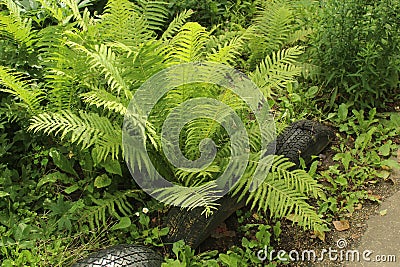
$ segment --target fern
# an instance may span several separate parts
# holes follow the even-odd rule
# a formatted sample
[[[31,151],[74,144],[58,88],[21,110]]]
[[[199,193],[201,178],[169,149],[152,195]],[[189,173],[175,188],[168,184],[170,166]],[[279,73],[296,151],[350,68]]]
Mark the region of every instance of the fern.
[[[116,67],[116,57],[115,53],[111,49],[111,48],[104,45],[95,45],[94,48],[95,51],[90,51],[84,47],[75,43],[69,43],[75,49],[84,52],[90,59],[89,64],[94,68],[99,68],[101,73],[105,76],[106,80],[112,91],[116,91],[118,95],[122,92],[127,99],[131,99],[133,95],[129,89],[129,87],[126,82],[123,78],[120,72],[118,67]]]
[[[217,49],[212,48],[212,53],[207,54],[207,60],[209,61],[221,63],[228,65],[234,64],[236,59],[240,54],[241,50],[242,50],[243,42],[244,41],[242,37],[235,37],[228,42],[223,45],[218,45]]]
[[[193,12],[185,11],[176,17],[161,36],[156,37],[165,27],[168,11],[163,1],[147,1],[109,0],[104,13],[95,19],[86,11],[80,12],[77,2],[70,0],[64,0],[65,7],[53,1],[39,0],[43,7],[50,12],[58,24],[36,32],[31,29],[30,21],[21,16],[16,6],[7,0],[10,16],[0,15],[0,32],[20,44],[30,45],[39,52],[45,71],[44,82],[39,84],[40,90],[26,83],[21,74],[0,66],[0,90],[17,96],[33,115],[28,129],[34,133],[39,132],[52,135],[79,146],[86,155],[91,154],[95,165],[108,159],[120,159],[121,153],[133,171],[148,171],[146,178],[156,179],[153,164],[169,175],[178,186],[154,192],[164,201],[189,208],[204,206],[207,214],[216,208],[216,195],[220,189],[232,184],[238,173],[245,171],[233,193],[242,195],[255,210],[269,210],[274,217],[299,216],[302,226],[316,228],[323,223],[313,209],[306,201],[309,196],[316,197],[320,189],[317,183],[303,171],[288,171],[294,165],[277,156],[270,170],[268,165],[273,159],[260,159],[261,149],[261,134],[246,103],[231,91],[217,86],[200,83],[181,86],[171,81],[169,85],[174,88],[159,101],[151,112],[149,121],[145,121],[138,110],[126,109],[136,90],[151,76],[171,65],[196,61],[206,61],[233,65],[251,55],[245,66],[254,71],[249,75],[268,98],[282,91],[300,73],[303,67],[297,62],[304,49],[294,45],[297,40],[303,40],[309,32],[301,27],[294,18],[294,9],[288,0],[267,1],[271,7],[263,6],[256,19],[253,27],[212,37],[211,32],[195,22],[185,22]],[[168,163],[161,144],[161,127],[169,111],[190,99],[199,97],[208,97],[225,104],[225,106],[205,105],[197,107],[199,119],[184,123],[177,145],[189,159],[196,159],[200,156],[199,145],[206,137],[214,140],[218,149],[212,164],[201,170],[179,169]],[[118,218],[129,215],[132,211],[125,193],[114,195],[106,195],[104,199],[92,199],[94,205],[88,209],[88,216],[81,219],[83,223],[88,222],[92,229],[105,224],[108,215]],[[242,140],[231,141],[225,128],[219,123],[229,111],[226,106],[239,115],[249,133],[249,145],[250,161],[243,164],[246,159],[236,155],[236,151],[244,148]],[[227,73],[217,72],[201,74],[207,77],[229,80]],[[123,116],[127,116],[123,128],[130,143],[122,148],[122,128]],[[225,172],[227,179],[216,184],[213,180]],[[182,123],[182,118],[173,113],[170,118]],[[229,164],[233,157],[240,162]],[[146,101],[147,91],[140,100]],[[181,185],[196,186],[185,189]],[[258,179],[252,180],[254,173]]]
[[[148,30],[146,18],[138,13],[138,7],[134,4],[125,0],[109,0],[100,21],[96,26],[100,35],[100,41],[107,42],[117,42],[122,43],[128,46],[136,46],[143,42],[152,38],[153,32]]]
[[[171,43],[171,51],[170,56],[174,62],[178,63],[191,62],[197,61],[201,59],[205,43],[207,42],[209,34],[206,29],[197,23],[189,22],[184,25],[176,36],[172,38]]]
[[[272,53],[271,56],[267,56],[259,65],[254,72],[250,74],[251,78],[255,83],[263,92],[266,97],[270,97],[275,94],[274,90],[282,89],[297,76],[301,73],[302,68],[298,65],[297,60],[299,56],[303,53],[303,48],[295,46]]]
[[[285,217],[294,214],[298,219],[303,227],[314,228],[323,224],[324,222],[316,213],[313,207],[306,202],[309,194],[316,198],[321,191],[321,186],[304,171],[300,170],[288,171],[294,165],[282,156],[275,156],[274,161],[269,172],[264,174],[263,181],[258,183],[254,187],[252,176],[255,172],[259,162],[254,160],[249,166],[246,176],[242,177],[233,192],[233,195],[240,195],[239,199],[246,198],[247,203],[251,202],[251,208],[265,211],[269,210],[271,215],[277,218]],[[265,163],[265,166],[261,166],[260,172],[262,173],[262,169],[270,165]],[[267,157],[263,163],[270,162]],[[256,158],[253,154],[252,158],[255,160]],[[252,187],[256,189],[251,191]]]
[[[43,92],[38,89],[36,89],[24,81],[24,78],[22,74],[5,67],[0,66],[0,85],[3,87],[0,87],[0,91],[14,95],[19,98],[22,102],[24,104],[28,107],[28,110],[34,114],[41,111],[40,102],[43,100],[44,96]]]
[[[65,6],[68,6],[72,12],[72,15],[76,21],[79,27],[84,31],[86,31],[88,27],[89,24],[91,23],[90,14],[88,10],[89,9],[85,9],[81,15],[81,12],[79,10],[78,4],[76,0],[63,0],[61,1],[67,5]]]
[[[95,90],[85,93],[83,93],[80,95],[84,102],[90,105],[94,105],[97,107],[102,107],[111,111],[116,112],[124,116],[127,110],[128,103],[125,101],[119,98],[104,90],[100,89],[97,90]]]
[[[60,135],[61,139],[68,138],[73,143],[81,145],[82,149],[88,148],[95,145],[95,149],[96,159],[98,162],[105,159],[109,154],[113,159],[118,158],[121,150],[121,129],[113,125],[108,118],[102,117],[95,113],[88,113],[81,111],[79,112],[79,116],[68,111],[61,111],[57,113],[43,113],[33,117],[30,125],[28,129],[34,132],[42,131],[46,134]]]
[[[145,20],[147,25],[147,29],[154,31],[160,31],[165,24],[166,20],[168,17],[169,11],[167,8],[167,2],[164,2],[156,0],[139,0],[138,3],[139,4],[137,8],[139,13],[142,15]]]
[[[172,203],[172,205],[180,206],[189,210],[193,209],[197,207],[203,207],[206,214],[206,216],[212,213],[212,210],[217,209],[216,201],[221,197],[218,197],[219,189],[218,191],[217,186],[214,182],[210,182],[203,185],[196,187],[184,187],[178,186],[172,187],[168,187],[156,190],[154,193],[157,194],[158,199],[166,203]]]
[[[192,10],[184,10],[184,11],[176,16],[169,25],[168,27],[164,32],[161,37],[162,40],[167,40],[171,38],[174,34],[180,30],[185,23],[188,18],[194,13]]]
[[[4,36],[13,40],[20,44],[24,44],[27,48],[33,44],[34,30],[32,30],[32,20],[28,18],[24,18],[21,16],[19,7],[13,1],[9,0],[1,0],[0,3],[6,5],[11,14],[7,15],[0,13],[0,36]]]
[[[133,208],[130,202],[127,198],[135,191],[129,190],[124,192],[117,192],[112,195],[107,193],[104,198],[100,199],[94,197],[90,195],[91,200],[96,205],[87,207],[83,215],[78,222],[81,224],[88,223],[91,229],[95,229],[96,227],[105,226],[109,215],[110,215],[120,220],[120,213],[122,216],[129,217],[133,212]]]

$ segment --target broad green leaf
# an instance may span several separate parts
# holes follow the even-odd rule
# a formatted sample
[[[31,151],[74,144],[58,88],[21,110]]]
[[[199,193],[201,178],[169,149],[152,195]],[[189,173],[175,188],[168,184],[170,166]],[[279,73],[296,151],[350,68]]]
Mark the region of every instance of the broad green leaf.
[[[400,164],[396,161],[392,159],[385,159],[387,160],[383,160],[381,163],[381,166],[387,166],[391,168],[400,169]]]
[[[122,173],[120,164],[118,160],[114,160],[109,158],[107,158],[107,160],[103,162],[100,163],[100,166],[104,167],[106,171],[113,174],[117,174],[121,176],[122,176]]]
[[[96,178],[94,182],[94,186],[97,188],[102,188],[106,187],[110,185],[112,181],[107,175],[108,174],[103,174],[97,177]]]
[[[380,155],[385,156],[389,156],[390,154],[390,150],[392,142],[390,139],[389,141],[380,147],[379,150],[378,149]]]
[[[9,193],[2,191],[0,191],[0,198],[5,197],[9,195]]]
[[[352,159],[352,155],[349,153],[337,153],[333,158],[333,160],[337,161],[341,161],[346,170],[348,170],[349,166],[350,163]]]
[[[74,169],[73,166],[72,162],[69,160],[57,150],[53,148],[51,149],[50,150],[49,155],[51,156],[55,165],[63,171],[67,173],[71,174],[77,177],[78,177],[78,175]]]
[[[121,217],[119,222],[115,225],[112,228],[111,226],[111,230],[115,230],[128,228],[131,224],[131,221],[129,217]]]
[[[58,180],[64,180],[68,179],[68,177],[65,173],[57,172],[59,171],[52,173],[51,173],[44,176],[40,179],[37,185],[38,188],[42,186],[47,183],[54,183]]]
[[[343,103],[339,106],[338,111],[338,117],[340,120],[341,121],[345,121],[347,118],[348,112],[348,108],[346,104]]]
[[[66,192],[64,193],[70,194],[74,192],[79,189],[79,185],[78,184],[74,184],[76,185],[73,185],[69,187],[64,190]]]
[[[313,98],[317,95],[319,90],[318,86],[313,86],[309,88],[305,95],[307,99],[308,98]]]

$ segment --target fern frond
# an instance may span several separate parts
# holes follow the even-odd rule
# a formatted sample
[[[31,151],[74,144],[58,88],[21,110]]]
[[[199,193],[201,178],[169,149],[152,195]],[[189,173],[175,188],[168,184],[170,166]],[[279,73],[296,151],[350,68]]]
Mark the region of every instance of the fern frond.
[[[21,17],[15,16],[11,14],[7,15],[0,13],[0,36],[4,36],[11,39],[16,41],[17,43],[26,45],[28,47],[32,45],[33,41],[34,31],[32,30],[31,23],[32,23],[31,19],[22,19]]]
[[[101,17],[100,21],[97,25],[99,32],[99,37],[104,43],[109,42],[119,42],[129,46],[136,46],[145,41],[151,39],[154,34],[147,29],[147,23],[145,18],[139,14],[136,5],[127,0],[109,0],[106,6],[104,13]]]
[[[84,102],[89,104],[90,105],[94,105],[97,107],[102,107],[107,109],[111,111],[117,112],[123,116],[126,112],[128,104],[127,102],[122,100],[118,97],[117,97],[106,91],[101,89],[97,89],[99,90],[96,90],[85,93],[80,94],[80,96],[84,101]]]
[[[240,54],[243,44],[243,38],[239,37],[235,37],[223,45],[218,45],[217,49],[213,48],[211,54],[210,52],[207,56],[207,60],[209,61],[216,62],[229,65],[234,64],[235,60]]]
[[[129,47],[121,43],[117,43],[109,44],[113,47],[117,47],[123,53],[127,53],[127,57],[121,57],[119,58],[121,66],[129,66],[123,74],[125,79],[127,83],[131,84],[133,89],[140,87],[145,81],[158,72],[167,67],[165,60],[166,49],[160,41],[155,41],[151,40],[149,41],[145,41],[140,44],[136,47]]]
[[[179,63],[199,61],[202,57],[204,46],[208,39],[209,34],[204,27],[197,23],[193,22],[188,22],[183,26],[179,32],[175,37],[171,39],[171,45],[172,47],[170,56],[174,62]]]
[[[138,10],[141,15],[145,20],[147,25],[147,29],[154,31],[158,31],[162,30],[163,25],[164,26],[169,14],[169,10],[167,8],[168,3],[166,2],[155,0],[139,0],[138,3]]]
[[[118,66],[116,55],[111,48],[103,44],[94,46],[94,51],[90,51],[86,48],[76,43],[70,42],[69,44],[75,49],[83,52],[90,58],[89,63],[92,68],[97,68],[101,71],[99,72],[104,75],[107,82],[110,87],[111,91],[116,91],[119,96],[122,91],[127,99],[131,99],[133,95],[121,74],[122,72]]]
[[[66,15],[65,12],[63,12],[62,8],[58,5],[57,1],[39,0],[37,0],[41,5],[43,9],[46,9],[58,22],[62,22],[66,17],[64,16]]]
[[[43,92],[38,89],[33,89],[29,84],[25,82],[21,73],[15,71],[5,67],[0,66],[0,91],[14,95],[18,97],[28,108],[33,114],[37,113],[41,110],[40,103],[43,100],[44,96]]]
[[[96,205],[87,207],[87,210],[83,214],[83,215],[78,222],[82,224],[88,222],[90,229],[94,229],[102,225],[106,225],[107,219],[110,215],[118,219],[120,218],[120,215],[128,217],[132,214],[133,208],[129,200],[126,198],[131,194],[132,190],[129,190],[124,192],[118,191],[112,195],[107,193],[103,199],[96,198],[90,195],[91,200]]]
[[[118,158],[121,148],[121,137],[122,133],[120,128],[113,125],[108,118],[99,115],[95,113],[87,113],[83,111],[79,111],[79,116],[69,111],[62,111],[58,113],[44,113],[37,115],[32,118],[28,130],[35,132],[42,132],[49,135],[59,136],[63,141],[68,135],[68,139],[73,143],[80,145],[82,149],[88,148],[94,145],[98,156],[97,159],[104,160],[109,154],[113,159]]]
[[[175,176],[181,181],[184,186],[197,186],[202,184],[207,181],[208,181],[213,178],[215,174],[221,172],[221,168],[218,165],[212,164],[205,169],[195,172],[194,171],[190,172],[187,170],[179,169],[175,172]]]
[[[291,30],[291,23],[293,19],[292,11],[290,6],[283,1],[276,1],[270,6],[261,11],[255,19],[255,24],[259,32],[268,41],[268,48],[267,53],[273,50],[279,49],[289,35]]]
[[[201,186],[195,187],[184,187],[176,185],[173,187],[169,187],[157,189],[154,193],[156,194],[159,200],[165,203],[169,203],[170,205],[179,206],[191,210],[197,207],[203,207],[206,214],[206,216],[216,209],[217,209],[218,204],[215,202],[220,198],[216,195],[220,192],[217,190],[217,186],[214,182],[210,182]]]
[[[76,0],[62,0],[63,3],[70,8],[73,17],[77,23],[80,28],[84,31],[86,31],[91,20],[90,15],[90,13],[87,8],[81,13],[79,9],[78,4]]]
[[[274,89],[283,89],[289,83],[293,81],[293,79],[301,73],[301,66],[298,65],[296,61],[303,52],[303,47],[295,46],[272,53],[271,56],[267,56],[259,65],[254,72],[250,73],[250,77],[255,83],[262,91],[267,98],[274,94]]]
[[[300,29],[290,34],[287,39],[287,43],[289,44],[293,44],[299,41],[303,41],[301,42],[307,41],[308,37],[313,33],[313,30],[311,29]]]
[[[171,38],[176,32],[178,32],[185,23],[188,18],[194,13],[190,8],[189,10],[185,10],[176,16],[169,25],[167,29],[166,29],[161,37],[162,40],[166,40]]]
[[[303,227],[312,228],[323,223],[322,219],[318,216],[314,209],[306,201],[310,195],[316,198],[321,191],[321,187],[308,173],[303,170],[297,170],[291,171],[289,170],[294,164],[282,156],[277,156],[269,155],[261,161],[261,167],[259,161],[254,161],[257,157],[253,154],[251,158],[253,160],[249,165],[247,176],[241,178],[233,192],[233,195],[240,194],[239,199],[247,198],[247,203],[251,202],[251,208],[264,211],[269,210],[274,217],[281,218],[293,214],[299,218]],[[261,181],[256,181],[256,185],[254,185],[253,176],[258,167],[258,174],[264,174]],[[270,165],[272,158],[274,162]],[[249,189],[256,189],[252,191]],[[268,169],[271,166],[268,173]]]

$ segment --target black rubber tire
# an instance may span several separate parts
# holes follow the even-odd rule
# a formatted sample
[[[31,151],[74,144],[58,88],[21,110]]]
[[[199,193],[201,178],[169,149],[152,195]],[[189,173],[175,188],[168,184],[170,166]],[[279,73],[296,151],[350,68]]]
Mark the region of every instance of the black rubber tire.
[[[297,168],[300,167],[300,161],[299,157],[303,158],[306,164],[310,163],[313,156],[319,155],[323,150],[334,138],[334,131],[330,128],[317,122],[309,120],[301,120],[293,123],[282,132],[278,137],[276,141],[276,155],[283,155],[295,164]]]
[[[99,251],[94,253],[72,265],[72,267],[111,267],[109,266],[118,267],[160,267],[164,259],[156,252],[146,247],[138,245],[117,245]]]
[[[204,209],[202,206],[189,211],[185,209],[181,209],[177,207],[172,207],[169,211],[166,218],[166,226],[170,228],[167,236],[162,240],[166,243],[172,243],[180,240],[184,240],[186,244],[193,248],[197,248],[211,233],[214,229],[224,221],[237,210],[241,208],[245,205],[244,201],[238,202],[236,197],[226,195],[216,202],[219,204],[218,209],[214,211],[212,215],[206,218],[202,213]]]
[[[229,195],[225,195],[219,202],[220,206],[212,215],[207,218],[202,214],[203,208],[197,208],[190,211],[181,209],[177,207],[172,207],[168,213],[165,221],[165,225],[170,228],[168,235],[162,240],[166,243],[171,243],[182,240],[193,248],[197,248],[211,233],[214,229],[236,211],[244,206],[244,201],[237,203],[237,197],[233,197]],[[283,155],[288,158],[299,167],[300,163],[299,156],[303,157],[306,163],[310,163],[312,155],[318,155],[330,142],[334,138],[334,133],[332,129],[317,122],[307,120],[303,120],[291,124],[276,138],[276,150],[275,154],[279,155]]]

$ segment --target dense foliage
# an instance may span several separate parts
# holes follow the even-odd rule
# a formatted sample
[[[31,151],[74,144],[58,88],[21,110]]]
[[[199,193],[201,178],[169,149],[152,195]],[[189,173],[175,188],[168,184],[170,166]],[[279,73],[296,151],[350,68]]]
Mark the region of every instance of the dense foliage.
[[[321,70],[321,75],[329,90],[333,90],[331,97],[332,102],[338,102],[353,101],[360,108],[384,107],[385,103],[394,101],[391,96],[395,96],[399,86],[400,34],[399,18],[400,5],[399,1],[374,1],[368,2],[356,0],[352,1],[340,1],[331,0],[322,2],[322,7],[319,13],[315,36],[312,43],[315,47],[315,59]]]
[[[166,255],[165,266],[250,266],[260,262],[255,253],[280,237],[280,219],[289,219],[323,239],[332,218],[344,212],[351,212],[362,199],[372,199],[365,189],[366,182],[389,178],[390,169],[399,166],[390,157],[398,146],[395,139],[400,129],[400,116],[395,113],[379,115],[373,107],[388,100],[395,100],[398,87],[398,1],[386,1],[360,6],[362,1],[348,1],[344,6],[335,0],[324,1],[322,6],[313,0],[215,1],[144,1],[112,0],[106,1],[76,0],[0,0],[0,235],[0,256],[3,266],[66,266],[93,250],[117,243],[142,243],[156,247],[164,247],[160,238],[169,231],[160,224],[167,207],[146,195],[134,182],[125,163],[121,137],[123,120],[130,100],[141,85],[153,75],[163,69],[186,62],[205,61],[224,64],[244,71],[259,88],[267,99],[274,114],[278,131],[290,123],[304,117],[328,120],[344,134],[335,148],[334,165],[321,172],[317,171],[317,161],[307,170],[291,170],[293,164],[278,156],[261,187],[248,195],[248,187],[260,154],[260,134],[248,108],[236,95],[224,88],[202,84],[178,87],[166,94],[153,110],[149,122],[136,121],[144,126],[152,161],[174,184],[187,185],[210,184],[226,167],[230,144],[223,127],[208,119],[196,120],[186,125],[181,134],[182,151],[190,160],[199,157],[198,144],[205,138],[212,138],[220,147],[215,160],[206,170],[190,172],[173,167],[164,156],[161,143],[160,129],[168,111],[188,100],[198,97],[210,97],[223,102],[238,113],[251,137],[250,163],[234,192],[245,198],[253,211],[237,215],[241,223],[242,243],[226,251],[212,251],[197,255],[181,241],[173,244],[173,255]],[[215,209],[214,202],[200,194],[184,204],[190,208],[206,203],[207,213]],[[318,99],[331,98],[331,113],[325,114],[326,109]],[[141,163],[143,155],[131,153]],[[184,197],[178,193],[175,201]],[[312,197],[314,206],[307,201]]]

